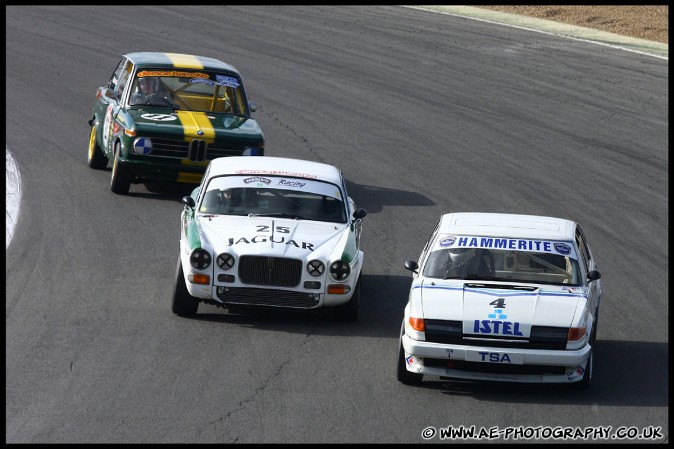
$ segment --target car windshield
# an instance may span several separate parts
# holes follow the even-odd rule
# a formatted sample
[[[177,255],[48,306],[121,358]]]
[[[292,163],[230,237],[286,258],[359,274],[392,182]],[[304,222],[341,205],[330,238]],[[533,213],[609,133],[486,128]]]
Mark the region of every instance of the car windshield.
[[[215,177],[209,181],[198,209],[200,213],[219,215],[263,216],[342,223],[346,222],[346,208],[341,190],[333,184],[313,179],[253,175],[251,176],[227,176]]]
[[[429,254],[423,268],[423,275],[429,278],[475,280],[487,280],[571,286],[581,285],[581,276],[576,254],[571,243],[517,239],[487,239],[476,237],[452,237],[439,240]]]
[[[142,106],[162,107],[190,111],[221,113],[248,116],[249,112],[248,106],[240,80],[232,74],[201,70],[193,70],[141,69],[136,74],[131,84],[128,102],[129,106]]]

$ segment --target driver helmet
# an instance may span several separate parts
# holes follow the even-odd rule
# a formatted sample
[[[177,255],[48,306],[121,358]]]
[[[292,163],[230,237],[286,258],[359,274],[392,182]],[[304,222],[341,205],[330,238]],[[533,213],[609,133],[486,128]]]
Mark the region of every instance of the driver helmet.
[[[138,80],[139,91],[144,94],[148,94],[157,91],[158,83],[158,79],[155,77],[143,77]]]
[[[474,248],[453,248],[448,250],[450,259],[453,265],[457,265],[465,262],[473,258],[476,254],[477,250]]]

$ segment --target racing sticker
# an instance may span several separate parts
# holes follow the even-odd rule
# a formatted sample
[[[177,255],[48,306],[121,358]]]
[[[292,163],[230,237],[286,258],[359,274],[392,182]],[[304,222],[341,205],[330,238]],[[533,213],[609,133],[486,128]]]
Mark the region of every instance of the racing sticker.
[[[507,315],[503,309],[495,309],[492,314],[491,312],[486,316],[490,319],[484,320],[474,320],[474,325],[473,329],[474,333],[479,334],[510,335],[519,336],[523,336],[523,334],[520,330],[520,322],[502,321],[507,319]]]
[[[306,186],[306,182],[303,182],[295,180],[280,179],[278,182],[278,185],[288,187],[302,188],[302,187]]]
[[[112,135],[111,125],[112,119],[112,112],[113,108],[111,104],[107,108],[105,117],[104,122],[102,135],[103,139],[103,147],[107,148],[111,139]]]
[[[557,252],[561,254],[566,255],[570,254],[571,250],[571,249],[567,244],[563,243],[556,242],[555,244],[554,242],[554,247]]]
[[[583,365],[582,365],[577,366],[577,367],[569,369],[566,374],[569,381],[575,381],[582,378],[584,374],[585,369]],[[585,365],[588,362],[584,362]]]
[[[439,242],[439,246],[442,247],[447,247],[453,245],[456,240],[454,237],[448,237],[441,239]]]
[[[192,84],[206,84],[210,86],[214,86],[215,84],[216,83],[209,79],[195,78],[194,78],[190,80],[191,85]]]
[[[172,121],[177,120],[177,117],[173,115],[156,113],[146,113],[141,115],[141,117],[148,120],[159,121]]]
[[[255,183],[258,185],[263,184],[267,185],[271,183],[271,180],[267,178],[261,177],[252,177],[242,180],[246,184]]]
[[[216,84],[220,85],[235,88],[239,88],[240,84],[237,79],[233,77],[216,74]]]
[[[522,251],[557,254],[577,259],[574,248],[566,243],[560,242],[526,239],[489,237],[467,236],[460,236],[456,237],[450,236],[439,238],[436,246],[445,248],[451,246],[458,248],[472,248],[495,249]]]

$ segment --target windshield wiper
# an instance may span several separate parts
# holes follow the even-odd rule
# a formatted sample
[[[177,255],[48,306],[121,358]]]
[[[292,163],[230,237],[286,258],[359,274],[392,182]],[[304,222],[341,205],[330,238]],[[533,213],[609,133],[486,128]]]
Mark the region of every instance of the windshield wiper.
[[[303,219],[305,218],[299,215],[282,212],[270,212],[268,213],[251,213],[247,215],[250,217],[257,217],[261,216],[278,217],[284,218],[299,219]]]

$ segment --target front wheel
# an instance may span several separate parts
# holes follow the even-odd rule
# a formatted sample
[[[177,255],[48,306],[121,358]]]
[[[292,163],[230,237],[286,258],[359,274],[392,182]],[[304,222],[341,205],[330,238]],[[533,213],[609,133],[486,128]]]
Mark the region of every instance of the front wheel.
[[[196,315],[199,304],[199,300],[193,297],[188,291],[186,286],[180,257],[179,256],[176,271],[176,275],[172,306],[172,310],[174,314],[185,317],[190,317]]]
[[[90,168],[97,169],[103,169],[107,167],[108,160],[97,143],[96,138],[97,130],[96,125],[92,125],[88,150],[88,164]]]
[[[402,344],[402,340],[400,340],[399,347],[399,351],[397,367],[397,379],[402,383],[408,385],[418,385],[422,382],[423,374],[417,373],[413,373],[407,370],[406,365],[405,354],[404,349]]]
[[[341,321],[357,321],[359,317],[360,288],[361,282],[361,277],[357,282],[355,287],[354,292],[350,300],[346,303],[342,305],[334,307],[334,313],[336,318]]]
[[[131,181],[131,172],[119,162],[121,155],[121,145],[119,141],[115,145],[114,156],[111,179],[111,191],[117,194],[125,194],[129,192]]]

